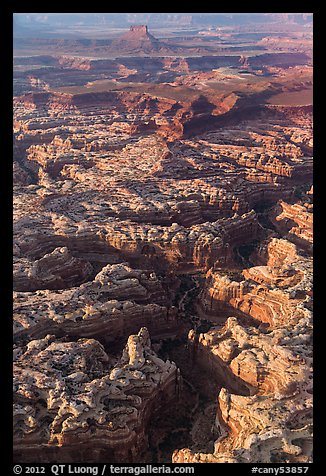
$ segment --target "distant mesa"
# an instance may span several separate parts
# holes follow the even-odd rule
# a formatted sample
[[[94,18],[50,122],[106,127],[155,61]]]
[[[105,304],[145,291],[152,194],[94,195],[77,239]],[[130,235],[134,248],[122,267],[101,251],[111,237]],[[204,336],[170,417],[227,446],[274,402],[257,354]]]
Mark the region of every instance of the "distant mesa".
[[[148,32],[148,28],[147,25],[132,25],[134,26],[130,26],[130,28],[128,32],[122,35],[121,39],[127,39],[131,40],[142,39],[146,39],[151,40],[158,41],[155,37]]]
[[[163,42],[159,40],[149,33],[147,25],[131,25],[129,31],[123,34],[118,38],[112,41],[111,45],[111,49],[122,51],[134,51],[132,52],[141,51],[146,53],[148,52],[161,51],[173,51],[170,47]]]

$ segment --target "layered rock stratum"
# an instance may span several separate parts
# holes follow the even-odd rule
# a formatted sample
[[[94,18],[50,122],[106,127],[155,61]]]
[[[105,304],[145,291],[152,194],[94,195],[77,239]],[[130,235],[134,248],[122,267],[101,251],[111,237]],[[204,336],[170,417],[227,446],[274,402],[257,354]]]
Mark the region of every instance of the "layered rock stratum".
[[[84,338],[73,342],[57,339],[50,335],[38,340],[31,340],[26,347],[15,347],[14,380],[15,401],[14,406],[14,450],[18,458],[22,457],[26,461],[34,461],[36,452],[42,446],[42,453],[38,459],[45,462],[53,458],[73,462],[79,459],[91,462],[103,459],[115,462],[128,459],[137,459],[145,452],[147,439],[146,430],[150,416],[164,404],[169,404],[173,398],[177,398],[180,377],[175,364],[158,358],[152,350],[147,328],[141,328],[137,335],[130,335],[120,360],[110,359],[103,347],[97,340]]]

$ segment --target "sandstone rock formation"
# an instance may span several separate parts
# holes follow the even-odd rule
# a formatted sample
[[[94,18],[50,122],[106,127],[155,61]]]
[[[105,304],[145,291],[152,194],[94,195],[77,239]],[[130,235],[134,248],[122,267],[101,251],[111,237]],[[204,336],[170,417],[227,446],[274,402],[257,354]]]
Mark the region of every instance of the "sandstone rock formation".
[[[93,281],[86,282],[78,287],[53,291],[47,290],[34,292],[14,292],[14,339],[19,341],[33,338],[42,338],[49,334],[85,337],[95,337],[104,343],[120,342],[141,327],[146,325],[150,330],[152,335],[158,337],[175,334],[180,326],[177,319],[176,310],[172,305],[164,289],[153,272],[132,269],[125,263],[113,265],[107,265],[95,276]]]
[[[274,327],[283,323],[289,324],[295,321],[302,312],[298,306],[302,299],[309,301],[312,289],[312,263],[298,254],[295,246],[286,240],[273,238],[268,242],[263,244],[256,255],[260,265],[243,270],[242,275],[240,274],[235,281],[217,271],[209,271],[207,275],[207,287],[204,291],[200,306],[204,313],[213,314],[217,312],[222,317],[233,308],[253,317],[257,321],[262,322]],[[266,265],[261,265],[265,261]]]
[[[119,39],[42,40],[37,48],[49,48],[46,54],[15,57],[13,243],[14,265],[14,446],[16,462],[154,462],[218,462],[306,463],[311,461],[312,415],[312,219],[313,207],[312,166],[312,105],[294,104],[291,94],[312,86],[312,65],[307,51],[249,51],[230,34],[230,49],[212,39],[172,37],[163,42],[152,36],[144,25],[132,28]],[[274,106],[266,100],[281,92],[289,100]]]
[[[86,280],[91,274],[93,269],[90,263],[73,257],[66,247],[56,248],[51,252],[45,255],[41,258],[32,262],[27,259],[14,262],[14,289],[22,291],[32,291],[40,289],[62,289]]]
[[[124,460],[132,462],[140,461],[142,453],[146,450],[146,430],[150,416],[154,410],[158,411],[161,405],[165,405],[178,397],[180,378],[175,364],[158,358],[152,350],[147,328],[141,328],[138,334],[130,336],[120,359],[116,361],[108,356],[101,344],[93,339],[83,339],[71,342],[64,339],[56,340],[50,334],[39,340],[31,340],[26,347],[15,347],[14,382],[14,451],[16,459],[22,462],[45,462],[49,460],[91,462],[102,460],[117,462]]]
[[[158,52],[167,54],[169,53],[173,53],[173,49],[166,45],[162,42],[157,39],[148,31],[148,27],[145,25],[131,25],[129,31],[123,34],[118,38],[112,41],[110,45],[110,50],[116,50],[121,52],[136,53],[142,53],[140,54]]]
[[[229,317],[223,327],[214,327],[206,333],[197,334],[193,329],[188,335],[190,356],[195,365],[207,370],[212,378],[217,380],[222,387],[219,393],[219,407],[214,424],[219,437],[215,440],[214,453],[195,453],[189,449],[175,450],[173,457],[174,463],[213,462],[254,462],[270,463],[283,461],[290,462],[312,462],[312,354],[311,350],[312,328],[311,297],[311,260],[298,254],[295,246],[288,241],[273,238],[259,250],[258,257],[267,259],[267,265],[250,268],[243,271],[245,280],[238,282],[218,274],[209,274],[206,291],[201,299],[206,303],[210,294],[213,303],[222,303],[221,308],[212,306],[210,310],[221,319],[232,312],[231,306],[243,312],[237,318]],[[248,314],[258,321],[269,324],[268,328],[248,326],[243,316]]]
[[[307,202],[300,204],[299,203],[293,204],[286,203],[285,201],[280,200],[270,215],[272,222],[277,229],[287,237],[287,239],[296,244],[300,247],[310,252],[313,250],[313,217],[312,212],[313,206],[310,202],[311,192],[307,198]]]

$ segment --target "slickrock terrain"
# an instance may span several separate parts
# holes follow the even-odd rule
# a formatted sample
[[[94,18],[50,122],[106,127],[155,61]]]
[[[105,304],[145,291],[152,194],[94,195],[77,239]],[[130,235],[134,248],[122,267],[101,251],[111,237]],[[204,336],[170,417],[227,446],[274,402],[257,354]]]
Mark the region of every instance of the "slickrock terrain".
[[[31,35],[14,43],[21,53],[14,57],[14,133],[13,142],[14,229],[13,270],[14,296],[14,450],[16,462],[54,462],[295,463],[312,462],[312,364],[313,132],[311,92],[312,74],[309,31],[302,37],[296,32],[283,35],[280,44],[266,31],[254,38],[236,30],[206,30],[162,38],[143,25],[134,25],[109,38],[41,38],[39,44]]]
[[[243,270],[243,280],[233,281],[231,277],[209,272],[206,288],[200,303],[213,316],[218,318],[241,310],[237,317],[228,317],[223,327],[213,327],[208,332],[197,334],[192,330],[188,335],[190,356],[194,363],[208,371],[222,386],[218,397],[219,407],[212,425],[216,426],[220,434],[214,443],[214,450],[211,454],[195,453],[189,449],[175,450],[173,457],[173,462],[245,462],[258,461],[268,463],[284,460],[290,462],[310,462],[312,457],[312,361],[311,341],[312,337],[312,280],[311,260],[297,253],[296,247],[287,241],[274,238],[260,250],[259,258],[267,258],[267,264]],[[267,327],[242,325],[243,318],[247,313],[259,323],[268,323]]]
[[[305,258],[297,253],[295,245],[283,239],[272,238],[267,244],[264,242],[256,254],[255,259],[259,265],[245,269],[232,280],[223,272],[215,272],[211,270],[206,274],[207,286],[203,293],[200,305],[204,313],[209,313],[223,310],[224,303],[228,304],[226,308],[233,307],[249,315],[258,321],[263,322],[273,327],[286,323],[292,325],[292,318],[297,319],[301,313],[298,306],[304,298],[310,301],[311,285],[311,263]]]
[[[40,338],[48,334],[95,337],[104,343],[117,342],[144,325],[150,330],[152,335],[158,337],[175,334],[180,326],[176,318],[176,310],[153,272],[134,270],[123,264],[107,265],[95,277],[93,281],[87,282],[77,287],[55,291],[47,290],[34,292],[15,292],[14,317],[15,324],[14,337],[17,341],[25,341],[31,338]]]
[[[120,359],[110,358],[100,343],[94,339],[83,339],[71,342],[64,339],[56,340],[50,334],[39,340],[31,340],[26,347],[15,347],[14,380],[14,451],[18,460],[34,461],[36,451],[40,455],[38,459],[43,462],[59,459],[68,462],[109,460],[114,463],[123,460],[137,461],[146,449],[146,430],[151,414],[178,397],[180,377],[175,364],[158,358],[152,350],[147,328],[141,328],[138,334],[130,336]]]
[[[271,212],[270,218],[275,227],[285,234],[286,238],[290,241],[295,243],[311,252],[313,248],[313,215],[312,217],[313,206],[312,202],[313,192],[306,191],[307,201],[300,200],[302,201],[300,203],[292,204],[287,203],[281,200]]]
[[[200,365],[209,366],[211,374],[221,378],[223,385],[218,397],[219,411],[212,423],[221,435],[215,441],[213,454],[195,453],[188,449],[176,450],[173,455],[173,462],[250,462],[255,461],[270,463],[282,461],[291,462],[310,462],[312,457],[312,404],[310,336],[306,326],[307,322],[301,319],[293,329],[278,328],[265,335],[251,329],[249,333],[235,318],[229,318],[223,330],[212,330],[200,336],[198,343],[198,358],[202,359]]]

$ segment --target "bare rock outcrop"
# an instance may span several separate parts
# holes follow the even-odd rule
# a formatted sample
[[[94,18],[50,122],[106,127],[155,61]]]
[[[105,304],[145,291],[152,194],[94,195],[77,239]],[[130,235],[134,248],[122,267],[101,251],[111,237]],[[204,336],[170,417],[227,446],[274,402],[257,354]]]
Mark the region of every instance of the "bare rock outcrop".
[[[250,316],[258,322],[265,323],[273,327],[294,322],[305,313],[297,306],[304,300],[309,304],[312,294],[312,262],[299,254],[295,245],[283,239],[272,238],[263,244],[259,250],[260,260],[267,260],[267,264],[248,268],[238,275],[236,281],[221,272],[210,270],[207,275],[207,286],[202,295],[199,307],[204,314],[212,315],[217,314],[217,318],[223,319],[232,308]]]
[[[139,52],[142,54],[151,53],[159,51],[161,53],[167,54],[175,52],[172,47],[171,49],[168,45],[154,37],[151,33],[149,33],[147,25],[131,25],[129,31],[123,34],[118,38],[113,40],[109,46],[109,50],[118,51],[122,53],[135,53]]]
[[[116,361],[108,356],[101,344],[93,339],[84,339],[73,342],[58,340],[49,335],[43,339],[30,341],[27,347],[15,347],[14,385],[14,456],[21,462],[43,462],[53,458],[58,462],[90,462],[127,460],[131,462],[141,461],[142,454],[147,448],[146,428],[152,413],[178,397],[180,378],[175,364],[169,361],[165,362],[158,358],[152,350],[147,328],[141,328],[138,334],[130,336],[120,359]]]
[[[35,293],[31,292],[14,292],[14,340],[26,340],[42,338],[48,334],[65,335],[79,337],[94,337],[105,343],[120,342],[141,327],[146,326],[154,336],[174,335],[180,326],[176,314],[176,309],[172,306],[164,289],[153,272],[132,269],[125,263],[106,266],[97,274],[93,280],[72,288],[53,291],[49,290],[39,290]]]
[[[232,312],[231,308],[243,310],[237,317],[228,317],[223,326],[215,326],[205,333],[190,331],[188,338],[190,357],[193,363],[208,372],[221,386],[218,398],[219,403],[214,424],[217,436],[212,453],[198,453],[190,448],[175,450],[172,460],[177,463],[212,462],[241,462],[274,463],[278,462],[303,463],[312,462],[312,306],[311,259],[298,253],[296,246],[286,240],[273,238],[264,243],[254,255],[256,260],[267,264],[243,270],[245,280],[235,281],[217,274],[210,282],[211,274],[207,282],[215,283],[215,288],[208,284],[211,296],[215,296],[217,302],[230,304],[228,310],[216,308],[214,312],[221,318]],[[269,327],[248,325],[245,319],[246,314],[263,323],[268,322]],[[202,299],[208,299],[205,291]]]
[[[270,214],[271,221],[279,231],[285,235],[287,239],[296,244],[300,247],[311,253],[313,249],[313,222],[312,205],[308,202],[301,204],[297,203],[292,205],[282,200],[281,199]]]
[[[14,263],[14,271],[13,275],[14,283],[14,290],[19,291],[32,291],[40,289],[65,289],[79,284],[87,280],[93,272],[93,267],[89,262],[76,258],[71,255],[65,246],[60,248],[55,248],[51,253],[45,254],[42,258],[38,259],[33,262],[27,259],[16,260]]]

